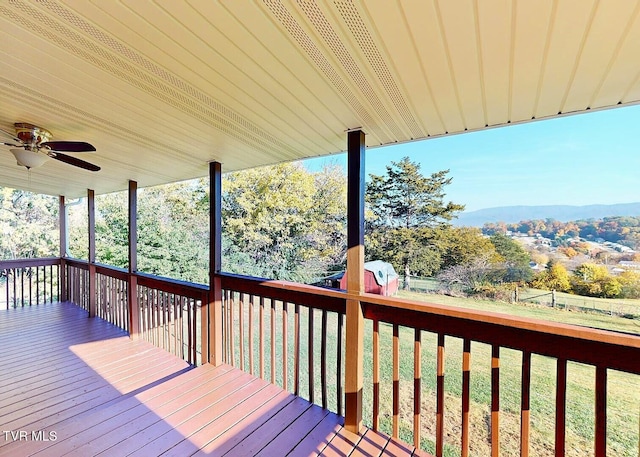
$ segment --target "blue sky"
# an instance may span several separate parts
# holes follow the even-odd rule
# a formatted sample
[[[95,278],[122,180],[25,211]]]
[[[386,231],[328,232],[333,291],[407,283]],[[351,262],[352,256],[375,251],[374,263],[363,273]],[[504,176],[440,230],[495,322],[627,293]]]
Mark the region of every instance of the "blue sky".
[[[640,202],[640,106],[631,106],[469,133],[367,150],[366,161],[367,174],[384,174],[386,165],[407,156],[413,161],[420,163],[423,175],[449,168],[453,182],[446,190],[448,200],[466,205],[466,211],[498,206],[567,204],[576,205]],[[309,169],[316,169],[326,162],[344,165],[345,155],[307,161]]]

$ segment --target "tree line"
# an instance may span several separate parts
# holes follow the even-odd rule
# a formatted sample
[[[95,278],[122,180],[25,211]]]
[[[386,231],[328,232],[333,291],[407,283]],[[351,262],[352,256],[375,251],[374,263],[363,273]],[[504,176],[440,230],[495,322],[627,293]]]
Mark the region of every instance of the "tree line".
[[[579,237],[588,240],[595,240],[599,238],[605,241],[625,245],[635,250],[640,250],[640,217],[624,216],[614,216],[600,219],[592,219],[563,222],[552,219],[538,220],[526,220],[511,224],[501,222],[484,224],[482,228],[483,233],[487,234],[512,232],[530,235],[538,234],[562,244],[566,239]]]
[[[577,273],[576,280],[566,279],[561,266],[551,266],[535,278],[530,267],[530,254],[500,230],[484,227],[492,233],[489,237],[477,228],[452,226],[451,222],[465,206],[446,200],[446,188],[452,181],[448,169],[424,175],[419,164],[404,158],[390,164],[383,175],[370,175],[366,186],[365,249],[367,260],[389,261],[403,278],[404,287],[409,288],[411,276],[438,277],[447,290],[503,298],[515,283],[606,296],[628,293],[633,287],[603,278],[601,270],[585,268]],[[223,267],[225,271],[275,279],[312,283],[346,267],[346,176],[340,167],[328,166],[318,171],[309,171],[301,163],[288,163],[225,174],[223,178],[222,216],[223,220]],[[140,271],[204,284],[208,282],[209,197],[208,178],[138,190],[138,266]],[[58,199],[10,189],[0,189],[0,229],[4,235],[0,244],[2,258],[39,257],[58,254]],[[126,268],[128,260],[128,225],[127,194],[122,192],[96,196],[96,257],[98,262]],[[69,206],[69,251],[73,257],[87,258],[86,203]],[[572,233],[567,223],[565,234]]]

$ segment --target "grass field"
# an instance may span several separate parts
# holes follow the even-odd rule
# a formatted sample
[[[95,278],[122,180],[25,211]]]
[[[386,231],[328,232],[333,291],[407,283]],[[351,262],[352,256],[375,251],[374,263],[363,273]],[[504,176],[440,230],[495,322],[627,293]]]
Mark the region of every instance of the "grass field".
[[[608,370],[608,455],[637,457],[639,452],[640,377]],[[415,293],[401,293],[399,297],[473,309],[477,309],[640,334],[640,320],[554,309],[541,306],[528,306]],[[568,367],[567,406],[567,456],[593,456],[595,396],[595,369],[590,366],[569,362]],[[554,359],[533,355],[532,360],[531,403],[531,456],[553,455],[555,420],[555,405],[556,367]],[[490,456],[491,349],[488,345],[473,342],[471,360],[471,455]],[[521,352],[501,348],[500,356],[501,456],[519,456]],[[446,337],[445,388],[445,456],[460,456],[462,368],[462,340]],[[437,335],[423,331],[422,340],[422,448],[434,452]],[[309,351],[308,311],[301,306],[300,316],[301,326],[300,395],[310,399],[309,379],[312,372],[314,380],[314,401],[320,404],[320,360],[321,312],[315,311],[313,325],[313,365],[309,367],[308,359]],[[401,438],[412,443],[413,379],[413,329],[400,328],[400,364]],[[391,434],[392,412],[392,326],[380,324],[381,395],[380,424],[382,430]],[[327,323],[327,356],[329,408],[336,411],[337,316],[329,312]],[[367,320],[365,324],[365,348],[364,413],[366,426],[372,424],[372,322]],[[276,383],[282,385],[282,312],[279,304],[275,320],[277,330],[275,339]],[[289,335],[287,343],[288,389],[293,390],[293,347],[294,312],[290,307],[287,322]],[[270,380],[270,312],[265,314],[265,359],[266,378]],[[254,309],[254,372],[258,373],[258,350],[257,309]],[[248,341],[247,309],[245,305],[245,345]],[[236,348],[235,359],[239,364],[239,352]],[[342,360],[344,365],[344,346]]]

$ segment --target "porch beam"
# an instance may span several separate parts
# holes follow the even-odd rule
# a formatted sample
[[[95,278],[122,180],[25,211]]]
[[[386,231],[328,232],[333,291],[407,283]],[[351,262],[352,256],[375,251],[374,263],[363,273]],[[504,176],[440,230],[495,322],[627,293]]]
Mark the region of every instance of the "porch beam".
[[[91,189],[87,189],[88,215],[88,262],[89,284],[89,317],[96,317],[96,265],[95,267],[96,257],[95,218],[95,192]]]
[[[222,326],[223,319],[222,308],[222,293],[220,274],[222,266],[222,247],[221,240],[222,224],[221,217],[222,195],[222,174],[221,163],[212,161],[209,165],[210,183],[210,266],[210,287],[208,308],[209,326],[208,330],[209,362],[216,366],[223,363],[223,349]]]
[[[137,277],[135,273],[137,272],[137,182],[130,179],[128,189],[128,223],[129,227],[128,246],[129,250],[128,261],[128,271],[129,275],[128,288],[129,333],[131,339],[137,339],[139,336],[139,310],[137,294]]]
[[[365,135],[361,130],[348,132],[347,144],[348,164],[347,201],[347,237],[348,245],[346,274],[347,278],[347,292],[351,295],[364,293],[364,205],[365,183]],[[364,320],[360,299],[347,299],[346,304],[346,329],[345,392],[346,396],[345,407],[345,425],[348,430],[354,433],[358,433],[362,427],[363,360],[364,354],[363,342],[364,336]]]
[[[67,213],[65,203],[65,196],[59,196],[59,255],[60,259],[59,272],[59,283],[60,295],[59,300],[63,302],[68,301],[66,274],[66,263],[67,241]]]

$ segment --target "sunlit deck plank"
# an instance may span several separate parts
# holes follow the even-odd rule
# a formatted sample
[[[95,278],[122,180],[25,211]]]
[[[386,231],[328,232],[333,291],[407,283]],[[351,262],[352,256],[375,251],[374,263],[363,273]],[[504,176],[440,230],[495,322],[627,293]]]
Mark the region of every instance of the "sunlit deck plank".
[[[359,435],[350,434],[342,426],[342,418],[262,380],[226,365],[215,367],[209,365],[193,368],[178,358],[144,341],[132,341],[124,332],[99,319],[88,319],[86,313],[73,305],[63,303],[0,312],[0,342],[4,343],[0,361],[4,369],[0,377],[0,427],[3,431],[56,432],[55,440],[12,441],[0,435],[0,455],[68,456],[107,455],[230,455],[307,455],[321,453],[327,455],[348,455],[361,445],[363,455],[378,455],[392,442],[384,435],[365,430]],[[413,448],[402,445],[393,449],[394,455],[411,455]]]

